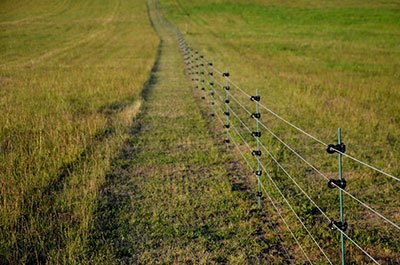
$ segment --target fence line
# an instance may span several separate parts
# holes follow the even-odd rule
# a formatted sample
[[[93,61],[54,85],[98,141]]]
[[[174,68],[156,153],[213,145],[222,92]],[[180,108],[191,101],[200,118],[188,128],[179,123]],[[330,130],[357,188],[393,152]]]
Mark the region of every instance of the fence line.
[[[332,182],[332,185],[340,190],[366,208],[385,221],[400,231],[400,226],[382,214],[353,195],[334,182]],[[329,181],[330,179],[313,165],[303,157],[290,146],[269,129],[264,123],[260,121],[260,125],[265,129],[274,137],[299,158],[311,168],[319,175]],[[252,114],[231,92],[230,97],[236,101],[240,107],[250,115]],[[250,133],[252,132],[233,110],[231,108],[231,111],[237,119]],[[214,91],[217,94],[221,101],[223,101],[222,97],[218,92]],[[222,89],[223,85],[215,80],[213,81],[218,84]],[[340,151],[336,151],[340,154],[346,154]],[[220,73],[222,72],[217,71]]]
[[[264,105],[260,103],[260,106],[268,112],[284,122],[317,142],[327,148],[330,145],[302,129],[281,116]],[[341,151],[341,150],[332,147],[332,151],[333,150],[338,153],[345,156],[350,159],[363,165],[373,170],[391,178],[400,182],[400,178],[388,173],[369,164]],[[247,93],[239,86],[235,83],[228,77],[229,78],[227,78],[230,84],[231,84],[238,89],[241,93],[247,97],[252,97]],[[214,67],[214,70],[218,73],[222,75],[221,71]]]
[[[293,153],[298,157],[311,168],[319,175],[326,179],[328,182],[330,179],[313,165],[302,156],[290,146],[269,129],[264,123],[260,122],[260,125],[270,133],[274,137]],[[332,185],[340,190],[366,208],[391,225],[400,231],[400,226],[371,207],[344,189],[339,185],[333,182],[332,181]],[[231,112],[242,125],[251,133],[253,132],[250,129],[238,115],[231,109]],[[253,114],[239,102],[238,103],[249,115]],[[222,97],[215,91],[219,98],[222,100]],[[231,98],[235,98],[233,95]]]
[[[340,156],[343,155],[372,169],[396,180],[400,181],[400,179],[353,157],[345,153],[344,144],[339,141],[338,145],[327,144],[321,140],[305,131],[282,117],[259,102],[260,97],[251,96],[230,79],[229,73],[218,70],[211,62],[207,62],[205,57],[187,46],[182,34],[178,31],[179,42],[182,50],[189,74],[197,77],[191,79],[197,81],[197,87],[201,87],[205,94],[205,82],[210,90],[211,102],[217,118],[226,129],[227,137],[227,144],[231,140],[251,171],[253,167],[241,150],[239,146],[228,130],[233,129],[235,133],[253,154],[259,163],[260,161],[261,151],[254,153],[250,145],[229,118],[232,113],[234,117],[256,140],[262,135],[260,131],[253,132],[246,123],[240,117],[229,104],[232,98],[251,118],[255,118],[260,125],[271,135],[318,174],[328,181],[329,188],[336,188],[350,197],[367,209],[382,219],[387,223],[400,230],[400,226],[350,193],[345,190],[346,184],[344,179],[334,180],[330,179],[277,135],[259,119],[261,113],[254,113],[247,108],[234,94],[230,92],[230,85],[234,86],[240,93],[255,102],[265,110],[279,119],[327,148],[328,153],[336,153]],[[260,144],[262,148],[274,162],[292,181],[297,187],[307,198],[321,213],[330,224],[331,229],[339,231],[341,235],[345,237],[375,263],[380,264],[372,256],[349,236],[344,232],[347,228],[347,224],[344,220],[338,221],[332,220],[299,184],[295,180],[278,160],[272,154],[261,141]],[[261,164],[262,169],[267,175],[275,188],[281,195],[300,223],[307,232],[316,246],[317,246],[328,262],[332,264],[332,262],[317,242],[276,184],[268,172],[263,164]],[[310,263],[312,263],[305,251],[292,232],[289,226],[286,222],[262,183],[259,183],[283,221]],[[214,78],[214,71],[226,80],[226,85],[224,85]],[[215,83],[219,89],[225,90],[225,99],[214,87]],[[342,238],[342,264],[344,264],[344,247]],[[219,115],[227,115],[226,124]],[[207,70],[204,66],[208,64],[212,66],[212,70]],[[261,175],[261,171],[256,175],[258,179]],[[198,71],[200,66],[203,66],[202,71]],[[225,104],[225,112],[223,109],[222,104]],[[218,96],[216,101],[214,95]],[[197,56],[193,56],[193,51]],[[214,109],[218,107],[218,112]]]
[[[263,185],[261,183],[261,186],[265,193],[268,197],[269,198],[271,203],[283,222],[286,226],[291,235],[299,247],[310,264],[313,264],[308,256],[305,251],[303,247],[300,243],[296,237],[288,224],[282,215],[279,209],[271,198]],[[232,136],[231,136],[232,141],[240,154],[251,171],[252,167],[250,163],[246,157],[241,150],[239,146]],[[218,114],[218,118],[222,125],[225,123],[222,120]],[[242,138],[242,140],[250,149],[250,147],[246,141]],[[236,129],[236,133],[241,137],[237,130]]]

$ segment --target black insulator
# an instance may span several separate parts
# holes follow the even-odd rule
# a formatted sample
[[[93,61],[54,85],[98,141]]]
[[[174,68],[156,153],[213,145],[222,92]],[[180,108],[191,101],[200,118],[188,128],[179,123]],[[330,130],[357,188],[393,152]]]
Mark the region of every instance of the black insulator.
[[[259,150],[253,150],[252,153],[253,156],[261,156],[261,151]]]
[[[346,149],[346,145],[343,143],[339,143],[341,144],[329,144],[326,149],[329,154],[332,154],[336,152],[337,151],[342,152],[340,153],[345,153]]]
[[[225,72],[221,75],[224,77],[229,77],[229,72]]]
[[[347,183],[345,179],[330,179],[327,184],[329,188],[334,189],[332,188],[338,187],[342,189],[345,189],[347,185]]]
[[[251,119],[252,118],[260,119],[261,115],[260,113],[254,113],[251,115]]]
[[[331,221],[329,225],[329,228],[333,230],[339,229],[340,230],[344,232],[347,230],[348,226],[347,222],[343,221],[345,222],[339,221]]]
[[[261,137],[261,132],[254,131],[253,133],[252,131],[252,135],[255,137]]]
[[[260,96],[251,96],[250,99],[251,101],[255,101],[259,102],[260,100]]]

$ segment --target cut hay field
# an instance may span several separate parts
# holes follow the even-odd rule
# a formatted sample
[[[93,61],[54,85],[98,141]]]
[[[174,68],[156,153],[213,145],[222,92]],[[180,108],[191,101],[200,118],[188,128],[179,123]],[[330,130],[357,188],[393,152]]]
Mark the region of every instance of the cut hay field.
[[[347,153],[398,177],[400,172],[400,3],[396,1],[213,1],[206,0],[198,1],[160,0],[161,9],[172,22],[178,26],[190,46],[201,53],[221,71],[229,70],[231,79],[250,95],[259,89],[262,103],[289,121],[327,143],[335,143],[337,139],[337,128],[342,127],[342,139],[347,147]],[[345,194],[344,198],[345,218],[349,224],[351,236],[382,263],[398,264],[400,251],[399,230],[386,222]],[[346,190],[396,223],[400,222],[398,211],[400,205],[399,182],[366,167],[345,157],[343,171],[348,184]],[[328,215],[338,219],[339,215],[337,190],[327,189],[326,181],[264,130],[262,140],[285,168]],[[267,155],[263,160],[272,176],[287,196],[323,248],[339,263],[340,249],[337,238],[333,238],[324,218],[287,176]],[[264,111],[261,119],[277,135],[320,170],[325,175],[334,179],[337,174],[337,156],[328,155],[323,146]],[[266,176],[264,184],[284,209],[301,240],[312,253],[316,261],[324,257],[305,232]],[[348,259],[356,264],[368,263],[369,259],[357,248],[347,241]],[[236,102],[231,102],[232,109],[250,125],[254,123]],[[254,105],[233,86],[231,93],[241,100],[248,109],[253,110]],[[252,142],[252,138],[239,122],[232,118],[248,142]],[[219,82],[224,83],[223,78],[218,75]],[[253,159],[248,151],[247,159]],[[242,150],[248,149],[243,143]]]
[[[0,107],[2,114],[0,118],[0,262],[16,264],[45,262],[58,263],[69,263],[79,259],[87,239],[99,186],[103,183],[111,158],[125,139],[132,120],[139,110],[142,100],[140,94],[154,63],[159,41],[149,22],[145,1],[93,0],[78,1],[72,0],[49,1],[45,0],[25,1],[0,1]]]
[[[210,108],[186,73],[174,26],[178,26],[186,41],[222,71],[229,70],[231,79],[251,96],[259,88],[262,103],[289,121],[327,143],[337,142],[337,128],[342,128],[342,138],[347,148],[346,153],[400,178],[400,1],[383,1],[246,0],[143,0],[133,1],[111,0],[0,0],[0,177],[0,264],[308,264],[305,251],[313,264],[327,264],[327,259],[301,225],[266,174],[270,175],[333,264],[340,264],[340,242],[338,231],[332,231],[323,216],[303,191],[332,219],[339,220],[338,191],[327,187],[325,180],[263,129],[261,141],[302,188],[303,193],[264,152],[260,159],[267,169],[260,178],[268,193],[279,208],[287,223],[282,221],[264,194],[261,210],[257,206],[255,176],[234,148],[227,150],[222,142],[224,130],[210,115]],[[381,264],[400,264],[400,230],[345,194],[344,209],[348,235]],[[343,171],[348,192],[398,225],[400,221],[400,182],[344,157]],[[337,155],[328,155],[325,147],[263,110],[260,119],[277,135],[329,178],[338,178]],[[346,264],[370,264],[371,260],[352,243],[346,239]],[[254,121],[231,99],[231,108],[244,121],[254,127]],[[254,148],[254,140],[231,114],[232,124]],[[254,104],[233,87],[231,93],[252,111]],[[245,145],[237,135],[232,137],[244,151]],[[248,151],[245,156],[254,168],[256,162]],[[222,83],[223,77],[216,73],[215,79]],[[286,224],[292,229],[293,235],[288,232]]]

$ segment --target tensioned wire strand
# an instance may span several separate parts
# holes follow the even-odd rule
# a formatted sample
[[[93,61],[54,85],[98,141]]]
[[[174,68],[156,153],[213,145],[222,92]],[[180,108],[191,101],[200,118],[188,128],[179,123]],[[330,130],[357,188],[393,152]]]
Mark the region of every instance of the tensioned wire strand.
[[[329,258],[324,251],[317,242],[309,230],[302,221],[286,198],[273,180],[268,173],[265,167],[261,164],[262,169],[266,172],[270,179],[273,183],[275,187],[278,191],[298,220],[309,235],[313,241],[323,254],[330,264],[332,264],[332,263]],[[250,151],[252,151],[252,149],[249,144],[245,141],[243,137],[233,125],[232,127],[238,136],[239,136],[243,143],[245,143]]]
[[[373,261],[377,264],[379,264],[373,257],[360,246],[343,231],[337,227],[322,209],[316,204],[314,200],[312,200],[309,196],[298,184],[290,175],[284,168],[275,158],[266,148],[262,143],[260,143],[262,148],[264,149],[275,162],[285,173],[294,183],[302,192],[314,205],[335,228],[347,238],[365,254]],[[262,165],[263,170],[267,172],[264,166]]]
[[[230,138],[238,150],[240,154],[241,155],[251,171],[252,167],[249,161],[245,156],[237,143],[228,131],[228,134]],[[279,210],[277,210],[280,216],[290,232],[292,236],[295,240],[306,257],[311,264],[312,264],[308,256],[305,252],[303,248],[294,235],[292,231],[288,225],[285,220],[280,213]],[[251,148],[247,142],[243,139],[242,135],[238,132],[236,128],[232,126],[236,133],[241,139],[244,144],[251,150]],[[216,114],[217,117],[221,124],[224,125],[224,123],[222,119],[219,114]],[[219,110],[223,113],[223,110],[222,110],[220,105],[218,104],[217,106]],[[286,249],[286,253],[289,255]],[[272,204],[275,204],[272,202],[271,200]],[[277,209],[276,207],[275,207],[274,205],[275,209]]]
[[[326,218],[331,222],[331,220],[320,208],[297,183],[276,159],[272,155],[261,142],[264,151],[265,149],[269,155],[275,162],[285,173],[290,178],[294,181],[295,184],[303,193],[317,208],[324,216]],[[279,118],[288,124],[312,138],[323,145],[327,146],[327,144],[321,141],[315,137],[307,133],[293,124],[287,121],[261,104],[261,106],[272,114]],[[339,231],[356,246],[365,254],[372,260],[377,264],[380,264],[370,255],[352,239],[345,233],[341,230],[333,223],[333,226]],[[335,149],[334,150],[336,151],[366,166],[388,176],[400,181],[399,179],[387,173],[365,163],[349,155],[347,155]],[[247,96],[251,96],[246,93],[238,86],[231,82],[231,83],[240,90]],[[214,70],[222,74],[222,72],[214,68]],[[223,122],[218,115],[218,117],[223,124]],[[243,154],[241,155],[245,158]]]
[[[313,264],[303,248],[293,233],[286,221],[283,217],[279,209],[275,204],[269,194],[266,190],[262,183],[260,183],[261,188],[262,188],[276,211],[288,229],[294,239],[309,262],[311,264]]]
[[[281,169],[292,181],[300,190],[309,200],[323,215],[337,230],[348,238],[349,238],[349,236],[332,222],[332,221],[327,215],[318,205],[315,201],[311,199],[311,198],[301,187],[285,169],[277,160],[267,149],[261,142],[261,146],[268,154]],[[372,260],[377,264],[379,264],[374,258],[361,247],[356,243],[352,240],[351,240],[354,244]]]
[[[339,231],[347,238],[365,254],[373,261],[377,264],[379,264],[375,259],[360,246],[352,239],[345,233],[335,225],[327,215],[322,210],[308,195],[297,183],[284,168],[273,156],[266,148],[261,142],[261,146],[262,146],[264,150],[266,150],[268,154],[275,162],[285,173],[294,183],[302,192],[314,205],[324,216],[327,220],[331,222],[335,228]],[[220,73],[222,73],[214,68],[213,69],[215,70]],[[223,122],[219,116],[218,117],[223,124]],[[326,144],[322,142],[322,144],[326,145]],[[280,116],[276,114],[277,116],[281,117]],[[248,94],[245,95],[249,96]]]
[[[262,163],[261,165],[262,169],[267,173],[273,183],[275,187],[278,191],[298,220],[309,235],[310,236],[312,240],[316,245],[331,265],[332,263],[331,261],[324,251],[320,246],[311,233],[297,214],[293,208],[287,200],[283,194],[269,175]],[[252,151],[252,149],[250,146],[240,133],[236,128],[235,126],[231,126],[232,130],[233,129],[250,151]],[[251,130],[236,116],[249,131]],[[230,138],[234,141],[232,137]],[[218,105],[219,109],[221,108]]]
[[[269,174],[266,170],[266,168],[261,163],[261,167],[267,174],[273,183],[275,187],[278,191],[298,220],[311,238],[315,245],[317,246],[328,261],[331,265],[332,263],[331,261],[324,251],[320,246],[311,233],[297,214],[291,205],[287,200],[283,194],[272,179]],[[244,139],[243,137],[239,132],[233,125],[232,128],[240,138],[246,145],[250,151],[252,151],[251,147],[249,145]]]
[[[291,147],[280,138],[268,128],[265,124],[260,121],[259,120],[260,125],[265,129],[274,137],[279,141],[293,153],[309,166],[317,173],[324,178],[329,181],[329,178],[303,157]],[[341,190],[347,195],[372,212],[397,229],[400,230],[400,226],[396,224],[396,223],[385,216],[353,195],[344,189],[343,189],[336,184],[332,183],[334,186]],[[231,112],[236,118],[250,133],[251,134],[251,130],[239,116],[235,113],[231,107],[229,107]],[[251,115],[250,111],[248,111],[243,105],[242,107],[245,111]],[[219,94],[216,92],[219,97],[221,98]],[[234,96],[230,97],[234,98]]]
[[[329,146],[328,145],[328,144],[314,136],[290,122],[272,110],[261,103],[259,103],[260,106],[268,112],[287,124],[319,143],[325,147]],[[387,176],[400,182],[400,178],[394,176],[384,171],[366,163],[352,156],[342,152],[341,151],[334,148],[332,148],[332,149],[348,158],[365,166],[382,174]],[[226,77],[229,83],[233,85],[235,87],[244,95],[250,98],[251,96],[247,93],[239,86],[235,83],[228,77]],[[218,73],[222,75],[223,74],[221,71],[214,67],[214,70]]]
[[[302,192],[314,205],[335,228],[343,234],[346,238],[350,238],[351,240],[350,241],[365,254],[373,261],[377,264],[379,264],[373,257],[360,246],[353,240],[344,232],[336,226],[323,210],[317,205],[315,201],[311,199],[311,198],[300,186],[284,168],[275,158],[267,149],[261,142],[261,147],[262,147],[275,162],[285,173],[292,181]],[[251,150],[251,148],[241,135],[240,136],[241,140],[246,143],[247,147]],[[244,125],[247,130],[251,133],[251,130],[245,125]],[[262,166],[265,172],[266,170],[265,168],[262,164]],[[237,129],[236,132],[238,133]],[[234,128],[234,126],[231,127]]]
[[[288,230],[294,239],[306,258],[309,262],[311,264],[313,264],[310,259],[306,253],[304,249],[296,237],[288,224],[281,214],[279,210],[276,206],[275,204],[269,196],[268,194],[268,196],[273,206],[278,213],[280,217],[286,226]],[[233,138],[229,132],[228,133],[230,137],[230,138],[241,155],[251,171],[252,167],[250,163],[241,150],[237,143]],[[218,114],[218,117],[221,123],[224,124],[224,123]],[[291,260],[287,250],[286,251],[286,252],[290,260]],[[266,190],[265,193],[267,193]],[[284,249],[286,249],[285,246]]]
[[[262,123],[260,122],[261,126],[265,129],[274,137],[279,141],[287,148],[298,157],[318,174],[324,178],[329,181],[330,179],[313,165],[303,157],[296,151],[281,139],[275,134],[266,126]],[[369,210],[374,213],[385,221],[393,226],[399,230],[400,230],[400,226],[395,223],[388,218],[365,203],[350,193],[333,182],[332,185],[341,190],[347,195]]]
[[[292,231],[278,210],[278,213],[287,227],[292,236],[295,240],[305,256],[310,263],[312,264],[308,256],[305,252],[302,246],[294,235]],[[250,163],[243,153],[240,148],[236,142],[232,137],[230,133],[228,132],[229,135],[232,140],[232,141],[242,157],[251,171],[252,167],[250,164]],[[292,259],[291,259],[287,249],[286,248],[282,242],[282,246],[285,251],[288,258],[292,264],[294,264],[293,263]],[[279,238],[281,238],[276,229],[272,227],[275,232],[276,233],[277,233]],[[272,199],[270,199],[272,203],[273,203]],[[221,118],[220,121],[222,121]],[[261,185],[263,184],[261,183],[260,183]]]

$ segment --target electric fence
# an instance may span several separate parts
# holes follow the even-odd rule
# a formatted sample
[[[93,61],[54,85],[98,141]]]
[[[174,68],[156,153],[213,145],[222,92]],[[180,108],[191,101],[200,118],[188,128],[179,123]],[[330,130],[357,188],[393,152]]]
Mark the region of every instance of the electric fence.
[[[205,58],[203,53],[201,56],[187,45],[182,35],[178,29],[178,38],[188,74],[192,76],[192,81],[199,81],[195,87],[205,91],[204,83],[208,85],[211,110],[211,116],[215,117],[220,122],[226,133],[224,141],[228,147],[230,143],[235,147],[251,172],[253,172],[257,180],[257,190],[256,194],[258,206],[262,207],[262,191],[264,193],[310,264],[314,263],[306,252],[306,248],[302,246],[284,217],[284,213],[280,208],[266,188],[261,177],[265,173],[271,188],[277,192],[309,236],[314,245],[318,248],[328,263],[333,264],[326,252],[317,241],[306,224],[285,195],[267,169],[261,158],[262,150],[270,160],[294,185],[301,193],[320,213],[326,220],[330,229],[334,232],[339,232],[340,239],[341,265],[346,264],[346,255],[345,240],[347,240],[361,251],[374,263],[381,264],[371,254],[362,247],[346,232],[349,228],[344,211],[344,195],[346,195],[396,229],[400,230],[400,225],[346,190],[347,182],[344,177],[342,159],[346,157],[381,174],[400,182],[399,178],[383,171],[346,153],[346,145],[343,143],[341,129],[338,129],[338,139],[336,144],[328,144],[292,123],[261,103],[261,99],[258,88],[252,96],[230,79],[229,71],[221,71],[212,63]],[[296,180],[263,143],[260,139],[262,133],[261,128],[275,139],[310,168],[314,173],[326,180],[328,189],[338,189],[338,198],[339,220],[330,217]],[[261,120],[260,108],[309,138],[322,145],[330,155],[337,154],[338,158],[338,178],[330,178],[286,142]],[[247,98],[254,103],[254,111],[250,111],[248,107],[235,95],[234,91]],[[255,125],[253,131],[237,111],[243,111],[251,119],[255,119]],[[255,148],[252,148],[247,137],[251,137],[255,143]],[[215,78],[215,73],[222,78],[221,82]],[[233,108],[232,101],[240,108],[237,110]],[[242,151],[241,144],[246,146],[247,152]],[[247,153],[255,160],[252,164]],[[247,134],[241,133],[239,129],[245,130]],[[240,143],[235,139],[239,137]],[[206,98],[204,93],[201,98]],[[193,71],[195,65],[197,71]]]

